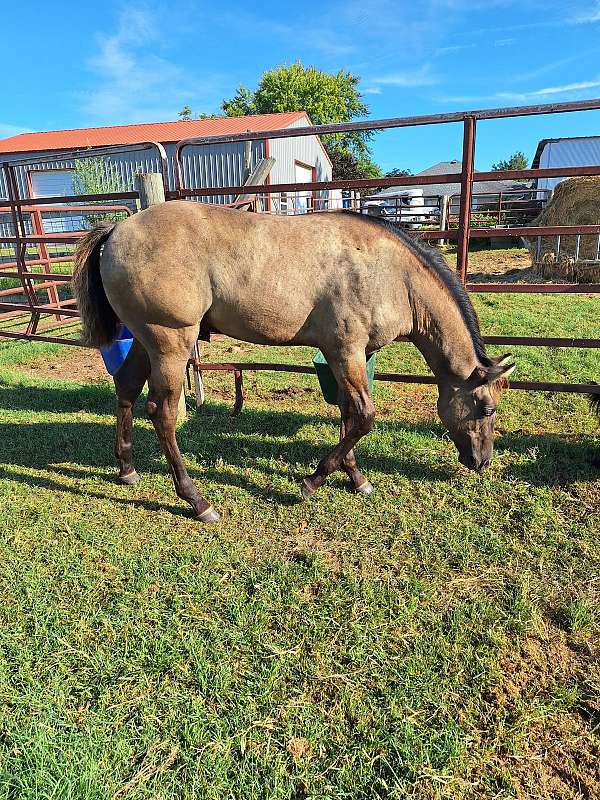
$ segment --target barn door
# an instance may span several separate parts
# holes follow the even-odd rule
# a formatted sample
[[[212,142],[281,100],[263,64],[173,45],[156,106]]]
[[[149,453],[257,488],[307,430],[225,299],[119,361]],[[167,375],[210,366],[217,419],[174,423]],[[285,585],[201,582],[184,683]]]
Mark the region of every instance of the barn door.
[[[307,213],[307,211],[312,210],[312,193],[309,191],[305,192],[297,191],[295,199],[296,213]],[[313,167],[308,166],[295,161],[295,183],[309,183],[313,182]]]

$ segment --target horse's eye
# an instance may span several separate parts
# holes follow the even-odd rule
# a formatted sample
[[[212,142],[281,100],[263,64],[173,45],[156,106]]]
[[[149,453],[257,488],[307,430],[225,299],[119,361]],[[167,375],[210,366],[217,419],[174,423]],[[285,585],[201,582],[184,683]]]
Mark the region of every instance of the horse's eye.
[[[488,417],[492,416],[496,412],[496,408],[493,406],[484,406],[482,409],[482,415],[486,417]]]

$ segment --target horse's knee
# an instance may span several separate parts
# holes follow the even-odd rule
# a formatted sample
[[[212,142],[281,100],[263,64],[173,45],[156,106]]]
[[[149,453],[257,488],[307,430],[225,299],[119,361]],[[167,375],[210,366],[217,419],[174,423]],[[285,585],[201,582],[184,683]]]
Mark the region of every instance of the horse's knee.
[[[372,404],[359,410],[355,418],[356,429],[360,436],[365,436],[370,432],[373,426],[375,417],[375,409]]]

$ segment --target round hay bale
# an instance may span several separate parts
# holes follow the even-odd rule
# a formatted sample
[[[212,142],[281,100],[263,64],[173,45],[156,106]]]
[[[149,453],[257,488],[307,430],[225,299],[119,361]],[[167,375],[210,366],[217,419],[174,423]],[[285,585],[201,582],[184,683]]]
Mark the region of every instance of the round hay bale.
[[[560,251],[557,250],[557,236],[541,237],[541,246],[538,250],[537,236],[526,240],[527,246],[531,255],[532,267],[544,277],[584,283],[589,282],[598,282],[600,278],[600,263],[597,259],[597,235],[581,235],[578,256],[576,260],[576,236],[562,236],[560,242]],[[600,224],[600,176],[585,176],[572,178],[561,182],[555,189],[551,199],[539,216],[532,222],[530,226],[551,226]]]

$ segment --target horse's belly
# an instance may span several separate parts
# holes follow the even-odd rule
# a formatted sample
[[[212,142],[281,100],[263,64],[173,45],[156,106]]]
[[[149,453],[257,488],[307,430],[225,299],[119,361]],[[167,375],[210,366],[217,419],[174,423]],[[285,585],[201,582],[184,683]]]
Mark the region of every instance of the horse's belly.
[[[228,336],[245,341],[260,344],[277,344],[302,343],[302,335],[305,331],[308,313],[281,302],[278,308],[270,305],[265,305],[257,301],[251,304],[237,303],[233,306],[216,300],[208,313],[208,322],[211,327]]]

